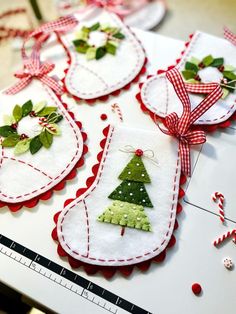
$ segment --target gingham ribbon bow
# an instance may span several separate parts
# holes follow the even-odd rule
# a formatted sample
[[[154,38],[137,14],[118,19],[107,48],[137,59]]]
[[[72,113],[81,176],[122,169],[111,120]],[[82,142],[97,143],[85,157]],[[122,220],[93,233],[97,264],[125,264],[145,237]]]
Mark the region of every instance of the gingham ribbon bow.
[[[236,34],[235,34],[226,27],[224,27],[224,35],[225,39],[226,39],[232,43],[232,44],[236,46]]]
[[[67,16],[59,19],[59,20],[47,23],[43,25],[28,35],[23,44],[21,53],[22,53],[23,64],[24,66],[23,70],[14,74],[20,81],[5,91],[5,94],[15,94],[26,87],[33,79],[33,78],[37,78],[52,89],[58,94],[62,94],[62,88],[59,84],[55,78],[47,76],[54,69],[55,65],[50,62],[40,63],[40,49],[43,43],[48,37],[51,32],[64,32],[69,30],[75,26],[78,22],[75,18],[71,16]],[[33,47],[33,49],[30,57],[27,56],[25,50],[25,43],[31,38],[40,34],[42,34],[36,41]]]
[[[210,108],[221,97],[223,93],[221,89],[219,84],[215,83],[199,84],[185,84],[178,70],[174,68],[166,73],[167,78],[172,84],[178,97],[183,105],[183,113],[179,119],[178,115],[174,112],[168,115],[165,119],[164,126],[165,124],[166,129],[164,129],[159,126],[160,130],[164,133],[175,137],[179,140],[179,144],[181,163],[181,168],[184,173],[189,176],[191,175],[190,145],[196,145],[204,143],[206,139],[205,133],[201,130],[195,130],[191,129],[192,124]],[[189,97],[187,92],[209,94],[191,113],[191,106]]]

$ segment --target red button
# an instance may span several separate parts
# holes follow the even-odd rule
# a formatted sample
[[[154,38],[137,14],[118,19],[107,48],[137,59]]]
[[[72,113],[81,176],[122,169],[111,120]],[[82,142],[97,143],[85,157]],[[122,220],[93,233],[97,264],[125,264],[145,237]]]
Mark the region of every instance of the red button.
[[[201,284],[195,283],[192,285],[192,290],[195,295],[199,295],[201,293],[202,289],[200,285]]]
[[[101,114],[100,118],[102,119],[100,120],[106,120],[107,119],[107,115],[105,114]]]

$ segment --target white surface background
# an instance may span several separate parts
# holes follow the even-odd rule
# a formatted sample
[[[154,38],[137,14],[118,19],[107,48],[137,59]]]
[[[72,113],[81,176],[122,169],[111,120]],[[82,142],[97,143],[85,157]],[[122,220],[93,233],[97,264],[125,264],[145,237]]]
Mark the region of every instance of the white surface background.
[[[236,261],[236,246],[231,242],[227,243],[218,250],[212,245],[212,241],[225,230],[217,217],[193,206],[184,204],[184,211],[178,216],[179,228],[175,233],[177,240],[175,247],[168,252],[165,262],[159,265],[153,265],[145,274],[136,270],[128,279],[117,275],[111,280],[106,280],[99,275],[89,277],[80,269],[77,273],[130,301],[154,313],[166,314],[187,313],[195,314],[224,313],[231,314],[235,313],[236,301],[235,295],[236,281],[236,271],[227,271],[222,264],[222,260],[225,256],[229,256]],[[56,251],[56,245],[51,238],[51,232],[54,227],[53,215],[62,208],[64,200],[75,195],[75,191],[84,184],[84,180],[89,174],[89,170],[94,161],[98,146],[97,142],[100,137],[100,132],[95,132],[94,123],[98,121],[100,114],[105,112],[110,115],[109,121],[117,118],[111,114],[110,104],[118,101],[123,111],[125,121],[135,127],[142,123],[142,127],[149,129],[153,127],[150,118],[142,113],[137,103],[133,97],[137,90],[135,85],[130,91],[122,94],[119,99],[111,98],[107,104],[98,104],[93,107],[77,105],[70,99],[70,105],[78,109],[78,114],[86,120],[83,124],[90,138],[88,143],[91,151],[86,160],[86,171],[79,172],[76,179],[69,183],[63,191],[55,194],[49,202],[41,203],[33,209],[26,209],[14,214],[5,209],[1,209],[0,233],[14,240],[69,269],[68,263],[59,258]],[[96,306],[38,275],[0,254],[0,280],[59,313],[105,313]],[[173,62],[183,48],[183,43],[148,33],[136,32],[143,42],[152,63],[151,72],[158,67],[165,67]],[[201,184],[213,191],[218,188],[217,184],[221,179],[220,174],[209,181],[207,172],[202,179]],[[202,286],[204,293],[199,297],[194,296],[191,291],[191,284],[198,281]],[[233,146],[227,151],[231,158],[226,165],[230,169],[234,168],[235,159],[233,154],[234,148]],[[225,184],[225,188],[234,191],[234,177],[230,176]],[[217,148],[222,144],[222,137],[215,133]],[[194,175],[195,179],[191,183],[193,190],[197,180],[197,170]],[[212,160],[208,159],[205,164],[206,169],[211,164]],[[232,228],[236,225],[229,222],[227,227]],[[59,62],[61,49],[57,48]],[[215,171],[221,166],[219,162]],[[227,202],[232,206],[231,199]],[[196,198],[196,204],[200,200]]]

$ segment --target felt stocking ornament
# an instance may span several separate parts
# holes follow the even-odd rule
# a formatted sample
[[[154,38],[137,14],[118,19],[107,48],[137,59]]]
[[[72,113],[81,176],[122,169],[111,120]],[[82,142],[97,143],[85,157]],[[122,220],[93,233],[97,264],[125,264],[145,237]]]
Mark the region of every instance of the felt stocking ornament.
[[[180,71],[186,84],[186,88],[189,93],[191,101],[191,108],[194,109],[204,96],[204,92],[200,89],[203,83],[217,83],[221,86],[223,93],[216,106],[214,106],[207,111],[193,123],[201,126],[208,130],[214,130],[218,126],[225,127],[231,123],[227,120],[235,118],[236,98],[236,61],[235,46],[229,41],[201,32],[197,32],[190,37],[190,41],[186,45],[186,49],[182,54],[181,58],[177,60],[176,68]],[[176,94],[172,85],[166,77],[165,71],[159,70],[157,75],[149,77],[141,87],[140,93],[136,96],[141,103],[143,111],[148,111],[151,115],[155,115],[161,119],[165,119],[168,114],[174,111],[180,115],[182,111],[182,105]]]
[[[65,202],[65,208],[54,217],[57,225],[52,234],[53,238],[59,242],[58,249],[59,256],[67,256],[72,267],[84,266],[89,273],[101,270],[107,277],[107,269],[111,270],[108,276],[116,271],[126,269],[126,274],[130,274],[134,266],[148,263],[162,259],[166,249],[171,244],[174,231],[180,191],[180,177],[181,171],[186,175],[191,175],[191,167],[190,150],[191,146],[204,143],[206,139],[203,131],[192,129],[193,122],[214,104],[222,96],[222,92],[218,84],[206,84],[204,88],[208,95],[192,112],[189,98],[180,73],[174,69],[166,74],[168,78],[174,87],[183,107],[183,112],[180,117],[174,112],[169,115],[164,126],[158,125],[156,132],[122,127],[110,127],[104,131],[105,138],[101,142],[102,151],[97,155],[98,163],[92,169],[94,176],[87,180],[87,187],[78,190],[76,199],[71,199]]]
[[[60,40],[67,52],[69,59],[69,67],[65,72],[66,74],[63,80],[65,90],[70,94],[74,96],[76,100],[85,100],[91,104],[97,99],[103,100],[107,99],[109,94],[118,95],[121,89],[129,89],[131,81],[137,81],[140,75],[145,71],[144,67],[146,60],[144,51],[140,43],[130,29],[126,27],[119,17],[115,14],[101,8],[92,7],[84,12],[74,14],[79,23],[73,30],[62,36],[60,36]]]
[[[66,110],[60,98],[62,90],[57,80],[47,75],[55,66],[48,62],[41,63],[39,57],[39,49],[46,38],[43,34],[35,43],[31,56],[27,56],[23,45],[22,52],[24,70],[17,73],[16,76],[19,80],[16,84],[0,93],[0,136],[1,140],[0,151],[0,207],[7,206],[14,212],[23,206],[34,207],[40,199],[46,200],[51,197],[53,190],[59,190],[64,187],[66,180],[71,179],[75,176],[77,167],[83,165],[83,155],[86,151],[84,144],[85,135],[80,130],[81,124],[73,120],[73,116]],[[69,29],[74,26],[74,20],[70,18],[65,18],[53,23],[53,27],[60,31]],[[34,31],[26,40],[42,32],[45,27],[51,27],[50,23]]]

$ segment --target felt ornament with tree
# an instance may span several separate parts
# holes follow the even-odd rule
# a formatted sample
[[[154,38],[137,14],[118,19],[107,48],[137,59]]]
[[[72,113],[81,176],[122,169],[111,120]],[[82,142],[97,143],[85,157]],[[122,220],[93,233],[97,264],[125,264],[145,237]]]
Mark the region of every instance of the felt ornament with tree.
[[[119,180],[120,179],[124,181],[107,197],[115,201],[107,208],[103,214],[98,217],[98,221],[103,222],[115,224],[122,226],[121,235],[123,236],[125,231],[125,227],[135,228],[146,231],[151,231],[151,225],[147,216],[144,210],[144,206],[147,207],[153,207],[152,203],[149,197],[145,187],[144,183],[151,183],[150,178],[145,168],[144,164],[142,160],[143,152],[141,149],[137,149],[134,156],[124,169],[119,176]]]

